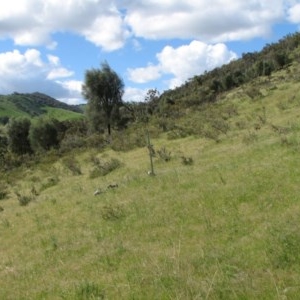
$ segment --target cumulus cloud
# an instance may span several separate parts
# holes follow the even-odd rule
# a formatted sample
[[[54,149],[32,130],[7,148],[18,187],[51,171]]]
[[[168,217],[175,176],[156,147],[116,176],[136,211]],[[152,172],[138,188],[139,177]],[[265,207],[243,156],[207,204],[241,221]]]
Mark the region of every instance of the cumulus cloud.
[[[300,23],[300,3],[296,4],[289,8],[288,13],[288,17],[289,21],[291,21],[293,23]]]
[[[63,96],[58,96],[57,99],[58,100],[66,103],[72,105],[83,103],[86,101],[84,99],[83,101],[81,94],[83,81],[73,80],[66,80],[64,81],[58,81],[57,83],[61,85],[67,92],[67,94]]]
[[[41,54],[37,49],[29,49],[22,53],[18,50],[14,50],[9,52],[0,53],[0,94],[7,94],[15,92],[28,93],[38,91],[52,96],[56,98],[69,99],[68,101],[72,101],[72,99],[77,99],[78,102],[81,97],[81,83],[68,80],[60,80],[63,78],[69,77],[74,74],[72,71],[67,69],[62,66],[58,57],[54,56],[48,56],[48,61],[42,61]]]
[[[0,34],[0,38],[9,38],[13,39],[16,45],[28,45],[32,46],[45,45],[51,48],[55,47],[56,42],[52,40],[52,33],[59,32],[72,32],[84,37],[89,41],[106,50],[115,50],[123,46],[128,34],[123,21],[121,13],[111,1],[99,0],[69,0],[62,3],[60,0],[42,0],[44,1],[28,0],[20,1],[16,0],[0,1],[0,19],[1,23]]]
[[[31,46],[46,45],[51,48],[56,47],[56,42],[52,39],[55,32],[71,32],[82,36],[87,40],[108,51],[116,50],[124,46],[127,37],[140,37],[148,39],[170,39],[174,38],[203,40],[208,43],[251,38],[266,35],[270,32],[273,23],[284,19],[285,6],[288,0],[250,0],[246,1],[236,0],[210,0],[208,5],[206,0],[141,0],[137,1],[125,0],[70,0],[62,2],[58,0],[45,0],[41,1],[33,0],[11,0],[0,2],[0,38],[10,38],[14,40],[15,44]],[[291,13],[291,20],[295,20],[298,9],[296,5]]]
[[[189,78],[193,76],[215,68],[231,61],[232,60],[237,58],[236,54],[228,49],[225,44],[218,43],[220,44],[211,45],[198,41],[192,41],[190,44],[181,46],[176,48],[169,46],[164,47],[162,51],[156,55],[158,61],[158,65],[148,65],[147,67],[134,69],[129,69],[130,78],[133,82],[142,83],[157,79],[164,74],[165,75],[171,75],[174,77],[168,82],[169,88],[173,88],[183,83]]]
[[[123,97],[123,100],[126,102],[140,102],[144,101],[145,98],[148,91],[148,89],[143,89],[131,87],[127,87],[125,90]]]
[[[209,0],[209,6],[206,0],[150,0],[130,1],[126,1],[127,9],[127,13],[125,20],[130,27],[135,36],[151,39],[168,39],[172,38],[195,39],[200,39],[209,42],[218,42],[241,39],[248,39],[254,37],[267,35],[270,31],[272,23],[284,18],[284,0],[251,0],[247,1],[233,0]]]
[[[131,68],[128,69],[129,79],[134,82],[139,83],[144,83],[155,80],[161,77],[161,74],[160,67],[158,66],[151,65],[151,64],[146,67],[138,68],[133,69]]]

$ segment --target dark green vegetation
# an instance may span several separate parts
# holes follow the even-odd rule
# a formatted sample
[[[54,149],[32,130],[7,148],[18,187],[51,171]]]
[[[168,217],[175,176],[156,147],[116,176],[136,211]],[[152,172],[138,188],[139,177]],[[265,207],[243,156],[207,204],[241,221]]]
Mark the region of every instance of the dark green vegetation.
[[[3,162],[0,180],[0,299],[298,299],[300,292],[299,178],[300,174],[300,81],[299,47],[294,46],[287,54],[287,64],[271,70],[269,74],[261,73],[249,80],[232,87],[195,101],[198,90],[210,87],[208,78],[195,88],[194,78],[180,89],[158,96],[156,91],[149,91],[147,102],[140,104],[128,104],[120,110],[127,122],[114,126],[109,144],[105,133],[88,133],[85,121],[68,123],[65,130],[58,130],[58,144],[50,149],[36,150],[25,155],[12,152],[9,139],[4,139],[10,126],[26,130],[26,121],[16,120],[1,129],[0,158]],[[31,148],[34,130],[49,130],[62,124],[49,119],[37,122],[28,129]],[[153,162],[156,176],[148,176],[149,160],[146,144],[146,129],[150,132],[153,149]],[[287,42],[294,38],[296,43],[298,35],[287,37]],[[278,45],[267,46],[279,49],[281,41]],[[254,54],[263,59],[263,53]],[[224,67],[236,66],[237,62]],[[255,60],[252,67],[260,62]]]
[[[85,75],[85,83],[82,88],[84,97],[88,100],[87,109],[86,110],[91,129],[95,132],[99,132],[103,126],[103,124],[107,126],[108,135],[111,136],[111,126],[119,117],[118,111],[122,104],[122,98],[124,91],[124,84],[122,80],[110,67],[107,63],[103,63],[100,69],[96,69],[88,70]]]

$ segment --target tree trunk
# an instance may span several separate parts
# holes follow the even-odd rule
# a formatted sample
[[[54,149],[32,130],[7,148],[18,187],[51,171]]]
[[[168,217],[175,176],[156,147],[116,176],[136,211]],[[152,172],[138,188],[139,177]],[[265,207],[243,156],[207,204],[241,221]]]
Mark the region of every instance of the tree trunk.
[[[107,125],[108,133],[108,135],[111,136],[111,125],[109,122]]]

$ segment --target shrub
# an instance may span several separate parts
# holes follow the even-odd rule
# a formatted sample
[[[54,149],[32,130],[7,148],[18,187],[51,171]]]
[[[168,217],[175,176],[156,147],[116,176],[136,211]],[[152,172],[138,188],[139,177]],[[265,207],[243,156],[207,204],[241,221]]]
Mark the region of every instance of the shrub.
[[[25,118],[21,118],[19,119],[11,119],[8,124],[8,142],[10,150],[14,153],[20,155],[30,153],[32,153],[32,150],[29,139],[29,132],[31,124],[30,120]]]
[[[262,95],[260,91],[257,87],[252,86],[248,87],[245,91],[245,94],[251,98],[252,99],[258,98],[262,96]]]
[[[182,156],[181,158],[182,160],[182,164],[185,165],[192,165],[194,163],[193,158],[189,157]]]
[[[58,132],[57,127],[58,121],[51,119],[39,118],[37,122],[31,125],[30,130],[29,137],[30,135],[30,142],[32,147],[35,151],[42,150],[49,150],[52,148],[58,148],[59,144]]]
[[[121,162],[117,159],[113,158],[112,159],[105,161],[98,160],[100,161],[96,164],[95,164],[93,169],[90,173],[90,178],[95,178],[100,176],[104,176],[108,174],[118,168],[122,166]]]
[[[95,149],[100,149],[104,148],[107,144],[107,140],[105,139],[104,135],[96,134],[92,134],[86,138],[86,143],[88,147],[97,148]]]
[[[59,182],[59,178],[57,176],[53,176],[53,177],[48,178],[42,185],[40,189],[40,191],[41,191],[54,186],[58,184]]]
[[[73,156],[68,156],[63,159],[63,163],[66,167],[69,171],[70,170],[73,175],[80,175],[82,174],[79,163]]]
[[[77,135],[71,135],[69,134],[65,136],[61,142],[60,146],[60,150],[63,152],[67,152],[77,148],[81,148],[85,146],[86,144],[84,137]]]
[[[7,137],[3,136],[0,135],[0,167],[4,159],[4,157],[8,150],[8,141]]]
[[[0,182],[0,200],[2,200],[6,198],[8,194],[7,188],[6,184],[5,184],[2,182]]]
[[[25,206],[29,204],[33,199],[33,197],[31,196],[26,195],[22,195],[18,193],[16,193],[18,201],[21,206]]]
[[[122,207],[118,205],[107,205],[105,206],[104,206],[101,212],[101,215],[104,220],[108,220],[112,221],[117,220],[123,217],[124,215],[124,213]]]
[[[167,162],[171,160],[171,152],[169,151],[164,147],[163,147],[159,150],[157,150],[158,155],[160,159],[166,162]]]
[[[3,159],[1,162],[1,168],[5,170],[6,171],[8,171],[19,167],[27,161],[29,160],[29,157],[22,155],[15,154],[11,152],[7,152],[3,155]]]
[[[186,137],[192,134],[192,130],[188,128],[177,126],[172,130],[167,133],[167,138],[170,140],[174,139],[178,139]]]
[[[212,128],[213,128],[221,132],[221,133],[226,134],[228,132],[229,128],[229,127],[228,123],[224,120],[219,118],[220,119],[215,119],[211,121],[211,124]]]

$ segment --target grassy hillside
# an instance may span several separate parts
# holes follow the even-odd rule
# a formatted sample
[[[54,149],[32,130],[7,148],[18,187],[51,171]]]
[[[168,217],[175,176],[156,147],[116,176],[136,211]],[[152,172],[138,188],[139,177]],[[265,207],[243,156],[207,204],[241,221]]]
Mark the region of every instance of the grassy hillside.
[[[300,292],[300,273],[299,188],[300,166],[299,153],[300,137],[300,104],[298,67],[296,63],[287,69],[256,80],[223,94],[217,103],[203,106],[186,112],[187,117],[179,119],[173,130],[151,141],[157,154],[154,160],[155,176],[148,176],[149,164],[148,149],[141,148],[126,152],[117,152],[107,149],[100,153],[94,150],[74,153],[56,160],[51,152],[39,166],[29,165],[11,174],[1,174],[2,194],[8,193],[0,203],[0,267],[0,299],[298,299]],[[181,138],[189,130],[193,130],[191,136]]]
[[[82,109],[77,106],[68,105],[46,95],[39,93],[25,94],[15,93],[11,95],[0,95],[0,118],[9,117],[26,117],[30,118],[35,117],[46,114],[59,120],[71,119],[78,118],[82,117]]]

